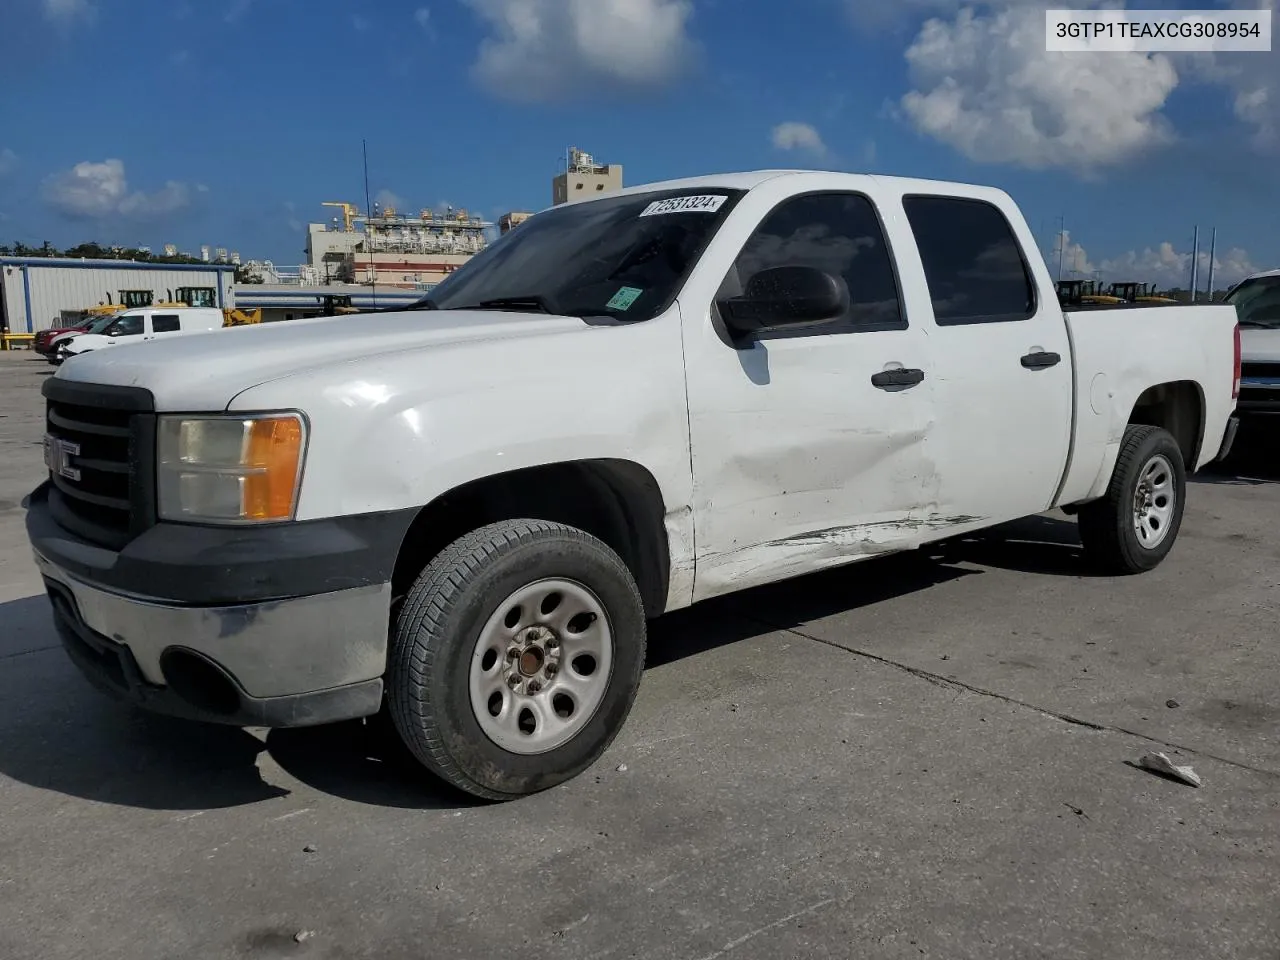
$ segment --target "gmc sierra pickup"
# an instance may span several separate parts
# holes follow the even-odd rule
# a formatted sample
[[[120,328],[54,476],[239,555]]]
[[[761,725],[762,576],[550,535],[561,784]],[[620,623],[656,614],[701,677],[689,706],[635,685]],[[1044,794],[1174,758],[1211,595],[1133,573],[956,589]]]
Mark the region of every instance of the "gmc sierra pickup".
[[[641,681],[648,619],[717,595],[934,542],[1056,507],[1075,514],[1091,559],[1116,575],[1153,569],[1173,547],[1183,513],[1187,477],[1227,446],[1239,372],[1235,308],[1162,306],[1065,314],[1023,215],[1004,191],[961,184],[817,172],[762,171],[651,184],[546,210],[499,239],[409,310],[221,330],[71,358],[46,384],[48,480],[29,498],[28,531],[66,651],[97,686],[158,712],[246,726],[302,726],[386,713],[423,765],[472,795],[501,800],[553,786],[587,769],[621,729]]]

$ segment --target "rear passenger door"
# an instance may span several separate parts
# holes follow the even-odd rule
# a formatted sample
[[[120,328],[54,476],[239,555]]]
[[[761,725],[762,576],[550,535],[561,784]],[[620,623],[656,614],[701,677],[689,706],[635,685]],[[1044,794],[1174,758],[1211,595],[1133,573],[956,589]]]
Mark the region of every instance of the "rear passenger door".
[[[940,475],[936,495],[945,515],[969,517],[973,524],[999,522],[1044,511],[1054,499],[1066,465],[1072,428],[1072,363],[1065,320],[1055,297],[1038,296],[1051,280],[1045,272],[1037,286],[1035,269],[1024,251],[1036,248],[1021,216],[1008,217],[1000,207],[984,199],[909,194],[902,199],[906,220],[915,239],[928,290],[928,316],[910,316],[928,324],[934,368],[934,407],[937,420],[929,442]]]
[[[151,318],[152,329],[146,339],[151,339],[157,335],[176,333],[180,331],[180,317],[176,314],[154,314]]]
[[[872,196],[844,190],[775,196],[765,187],[751,193],[734,214],[760,217],[743,245],[700,271],[710,282],[682,292],[697,536],[696,600],[914,544],[925,521],[920,498],[928,468],[924,443],[931,415],[926,338],[922,330],[906,322],[891,253]],[[845,279],[852,300],[846,315],[816,326],[773,330],[736,344],[726,340],[713,300],[739,295],[752,276],[765,268],[808,265]]]

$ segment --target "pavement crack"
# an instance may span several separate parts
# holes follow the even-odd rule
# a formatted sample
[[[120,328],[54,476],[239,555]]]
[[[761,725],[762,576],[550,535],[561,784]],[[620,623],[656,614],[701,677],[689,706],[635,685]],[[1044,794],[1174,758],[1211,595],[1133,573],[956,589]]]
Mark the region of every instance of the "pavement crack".
[[[0,661],[13,659],[38,653],[51,651],[60,649],[61,645],[53,645],[29,649],[0,655]]]
[[[770,931],[802,917],[813,913],[836,902],[837,898],[828,898],[759,927],[740,937],[727,943],[715,952],[705,956],[700,960],[715,960],[734,950],[759,935]]]
[[[873,661],[891,667],[938,686],[964,691],[1026,709],[1067,724],[1083,727],[1092,731],[1117,733],[1178,751],[1185,754],[1220,763],[1252,773],[1280,779],[1280,772],[1258,767],[1176,742],[1163,739],[1119,726],[1090,721],[952,678],[943,676],[867,651],[846,646],[805,632],[799,629],[769,622],[758,617],[746,616],[744,618],[768,628],[781,631],[827,646],[844,653]]]

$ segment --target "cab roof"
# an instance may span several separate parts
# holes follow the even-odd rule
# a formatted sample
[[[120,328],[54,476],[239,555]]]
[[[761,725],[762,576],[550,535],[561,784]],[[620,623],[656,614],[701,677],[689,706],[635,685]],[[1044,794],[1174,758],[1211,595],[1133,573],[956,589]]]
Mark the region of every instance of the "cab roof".
[[[1002,190],[990,186],[948,181],[809,169],[764,169],[649,182],[632,186],[604,194],[569,201],[570,204],[591,202],[617,196],[673,190],[696,189],[734,189],[748,191],[768,181],[785,178],[820,180],[829,185],[856,189],[871,182],[893,185],[904,191],[941,192],[939,188],[963,188],[960,192],[970,196],[975,192],[1005,194]]]

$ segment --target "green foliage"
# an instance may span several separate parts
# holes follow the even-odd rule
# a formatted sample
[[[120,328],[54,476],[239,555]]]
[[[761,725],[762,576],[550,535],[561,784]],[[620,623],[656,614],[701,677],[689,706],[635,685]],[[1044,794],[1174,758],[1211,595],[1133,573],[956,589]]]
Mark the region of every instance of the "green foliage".
[[[95,242],[80,243],[65,250],[59,250],[46,241],[40,247],[33,247],[16,240],[11,246],[0,245],[0,256],[89,259],[124,260],[153,263],[192,264],[204,264],[203,260],[195,257],[178,255],[172,256],[157,255],[150,251],[135,248],[115,247],[105,247]]]

